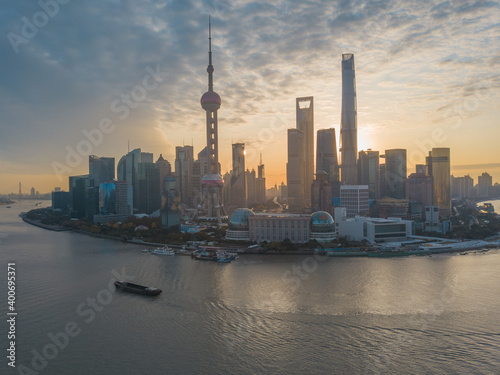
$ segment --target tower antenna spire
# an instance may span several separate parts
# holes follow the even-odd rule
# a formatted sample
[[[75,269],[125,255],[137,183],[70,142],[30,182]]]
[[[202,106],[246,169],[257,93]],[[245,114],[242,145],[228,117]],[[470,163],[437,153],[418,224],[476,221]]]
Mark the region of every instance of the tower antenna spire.
[[[209,53],[209,64],[207,68],[208,76],[209,74],[208,90],[209,92],[213,92],[213,76],[214,68],[212,64],[212,60],[211,37],[211,19],[209,14]]]

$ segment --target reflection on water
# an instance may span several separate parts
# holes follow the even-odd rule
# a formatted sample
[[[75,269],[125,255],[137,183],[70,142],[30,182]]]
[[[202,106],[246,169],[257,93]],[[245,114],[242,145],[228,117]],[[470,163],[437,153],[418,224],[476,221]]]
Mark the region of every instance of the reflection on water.
[[[42,374],[193,374],[234,374],[377,373],[498,373],[500,342],[500,274],[500,253],[496,251],[480,254],[384,259],[344,258],[328,259],[309,257],[245,255],[231,264],[195,261],[183,256],[168,257],[142,253],[138,246],[66,232],[51,232],[24,224],[17,216],[17,212],[29,210],[28,203],[24,202],[9,209],[0,206],[1,255],[3,263],[15,260],[18,277],[18,363],[30,366],[34,350],[41,351],[50,340],[49,333],[63,332],[67,322],[75,322],[81,330],[55,358],[49,360]],[[159,297],[151,298],[119,292],[109,287],[118,273],[137,283],[159,287],[164,291]]]

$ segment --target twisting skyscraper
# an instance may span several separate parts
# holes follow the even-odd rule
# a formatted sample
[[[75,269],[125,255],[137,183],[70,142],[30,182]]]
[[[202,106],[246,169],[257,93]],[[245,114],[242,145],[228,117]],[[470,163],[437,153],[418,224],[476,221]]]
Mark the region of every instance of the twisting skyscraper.
[[[354,54],[342,54],[342,99],[341,122],[341,182],[346,185],[357,185],[357,111],[356,94],[355,75]]]

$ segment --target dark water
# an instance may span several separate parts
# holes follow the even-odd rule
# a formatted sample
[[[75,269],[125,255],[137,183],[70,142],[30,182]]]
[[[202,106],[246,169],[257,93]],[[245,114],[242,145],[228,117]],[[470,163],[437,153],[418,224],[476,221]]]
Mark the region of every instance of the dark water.
[[[0,365],[0,374],[19,374],[20,365],[44,367],[40,374],[369,374],[500,374],[500,251],[479,254],[385,259],[344,258],[340,259],[247,255],[230,264],[193,261],[189,257],[143,254],[137,246],[70,233],[56,233],[33,227],[22,222],[17,213],[33,208],[33,201],[0,208],[0,257],[5,281],[8,261],[15,261],[17,272],[17,369],[9,368],[5,356]],[[164,289],[160,297],[150,298],[114,291],[108,284],[114,281],[115,273],[127,275],[128,280]],[[5,318],[7,310],[7,291],[4,281],[0,293],[1,311]],[[5,354],[7,346],[7,322],[2,325],[0,341]],[[51,344],[50,334],[58,336],[61,349]],[[64,340],[63,332],[68,324],[74,336]],[[36,353],[50,358],[43,363]]]

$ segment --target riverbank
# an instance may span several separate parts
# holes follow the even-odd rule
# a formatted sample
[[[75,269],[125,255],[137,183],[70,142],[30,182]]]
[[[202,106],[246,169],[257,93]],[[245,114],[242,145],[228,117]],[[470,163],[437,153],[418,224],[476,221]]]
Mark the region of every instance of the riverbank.
[[[57,231],[58,232],[63,231],[67,231],[71,230],[71,229],[61,226],[44,224],[38,221],[29,219],[24,215],[21,215],[22,220],[27,223],[34,226],[53,231]]]
[[[249,249],[245,247],[231,246],[216,246],[228,251],[237,251],[241,253],[244,249],[244,254],[267,255],[300,255],[304,256],[319,255],[326,255],[332,257],[389,257],[418,256],[447,253],[460,253],[478,250],[484,250],[486,251],[500,248],[500,240],[492,241],[477,240],[473,241],[461,241],[444,243],[428,243],[420,245],[418,249],[408,250],[401,249],[390,251],[369,251],[358,248],[344,248],[330,249],[324,248],[289,250],[278,250],[258,248],[253,248]],[[28,219],[23,215],[21,217],[24,222],[45,229],[58,232],[63,231],[69,231],[94,237],[129,243],[141,246],[155,246],[157,247],[168,246],[175,249],[180,249],[184,246],[180,244],[171,244],[148,242],[136,238],[130,239],[126,239],[118,237],[105,235],[79,230],[71,229],[60,226],[43,224],[37,221]]]

